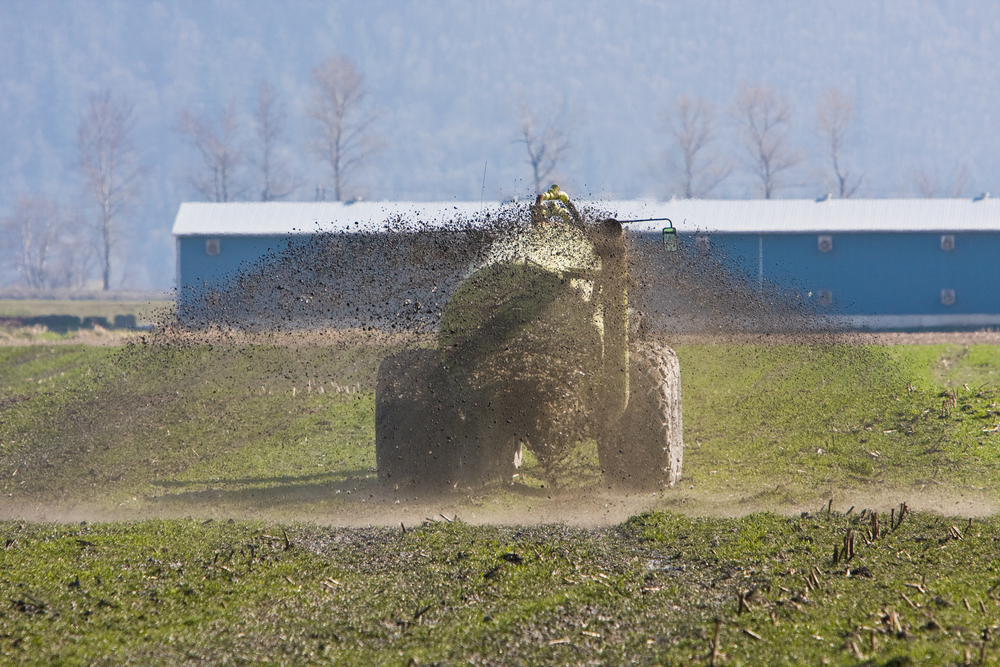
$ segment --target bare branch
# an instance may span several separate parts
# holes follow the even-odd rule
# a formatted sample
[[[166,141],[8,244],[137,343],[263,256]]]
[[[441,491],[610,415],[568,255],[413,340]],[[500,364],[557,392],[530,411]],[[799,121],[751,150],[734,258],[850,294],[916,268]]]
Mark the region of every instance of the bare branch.
[[[770,199],[779,190],[789,186],[783,177],[803,161],[803,155],[789,145],[789,128],[792,116],[789,104],[778,96],[773,89],[764,86],[741,84],[731,111],[738,125],[741,139],[748,156],[748,167],[760,179],[763,198]]]
[[[540,122],[536,114],[526,103],[522,103],[519,113],[519,138],[514,142],[524,144],[527,152],[526,162],[532,169],[533,182],[536,196],[547,189],[547,179],[554,173],[563,157],[567,154],[570,146],[569,134],[558,126],[558,117],[553,117],[547,122]]]
[[[381,111],[376,107],[366,103],[368,93],[364,86],[364,80],[353,61],[343,56],[330,57],[313,70],[316,86],[308,115],[315,121],[316,133],[312,147],[331,167],[334,184],[335,199],[342,202],[345,191],[355,173],[376,153],[384,148],[384,144],[373,131],[372,126],[381,116]]]
[[[80,156],[80,165],[88,191],[100,210],[99,226],[101,265],[104,290],[110,289],[111,254],[118,239],[117,216],[138,197],[138,188],[142,173],[132,138],[135,125],[132,105],[124,98],[113,98],[109,90],[89,96],[88,105],[78,131],[77,143]]]
[[[719,153],[709,149],[715,138],[715,113],[711,103],[702,99],[693,99],[684,94],[664,116],[664,125],[673,138],[673,145],[667,156],[667,161],[675,175],[674,181],[681,189],[685,198],[704,198],[734,171],[735,165],[722,159]]]
[[[279,156],[279,143],[283,137],[286,117],[284,105],[279,102],[277,92],[269,82],[263,81],[259,84],[256,114],[258,147],[259,155],[255,163],[259,171],[260,187],[260,200],[265,202],[283,199],[291,194],[299,186],[289,173],[287,161]]]
[[[956,166],[953,173],[952,186],[949,192],[951,198],[959,198],[963,197],[970,177],[970,170],[967,164],[962,163]]]
[[[938,196],[939,187],[937,175],[923,170],[914,170],[910,179],[912,184],[919,196],[926,198],[934,198]]]
[[[180,113],[178,131],[185,135],[197,150],[202,159],[202,175],[192,177],[192,185],[206,200],[218,202],[226,202],[234,200],[240,191],[237,175],[245,160],[244,150],[239,143],[240,130],[235,102],[231,102],[220,110],[217,127],[185,110]]]
[[[848,131],[854,119],[855,110],[853,99],[846,96],[835,89],[829,89],[819,100],[816,110],[816,131],[824,140],[827,146],[840,198],[849,198],[855,194],[862,182],[863,175],[852,179],[850,173],[844,168],[841,155]]]
[[[923,169],[911,168],[909,176],[911,187],[920,197],[929,198],[937,198],[943,196],[957,198],[963,197],[968,184],[970,173],[969,166],[963,163],[958,165],[954,168],[950,186],[944,186],[936,169],[930,171]]]

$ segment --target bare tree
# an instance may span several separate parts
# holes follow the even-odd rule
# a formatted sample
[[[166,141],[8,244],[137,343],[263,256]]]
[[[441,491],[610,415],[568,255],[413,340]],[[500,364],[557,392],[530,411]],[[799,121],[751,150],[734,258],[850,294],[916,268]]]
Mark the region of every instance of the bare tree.
[[[856,193],[864,177],[860,176],[853,178],[843,165],[841,154],[845,144],[847,134],[854,119],[855,109],[853,99],[844,95],[836,89],[829,89],[819,100],[816,110],[816,131],[825,142],[833,170],[840,198],[849,198]]]
[[[109,290],[113,250],[119,240],[118,216],[137,198],[142,171],[133,139],[135,120],[131,103],[123,97],[113,97],[109,90],[91,95],[78,131],[77,143],[80,156],[80,165],[87,189],[100,210],[98,226],[101,270],[104,290]]]
[[[732,108],[732,114],[738,125],[741,140],[748,154],[748,165],[753,173],[760,179],[763,197],[768,200],[779,190],[789,185],[783,178],[803,160],[802,154],[789,145],[789,128],[791,121],[791,110],[786,100],[779,98],[774,90],[766,86],[741,84]]]
[[[283,199],[292,193],[297,188],[297,184],[289,172],[287,161],[282,158],[279,152],[286,118],[284,105],[279,102],[277,92],[269,82],[263,80],[258,87],[256,118],[256,130],[259,154],[256,160],[256,165],[259,171],[260,200],[265,202]]]
[[[96,255],[86,221],[79,212],[71,211],[60,216],[60,228],[59,240],[55,248],[49,272],[49,282],[51,287],[64,287],[72,289],[81,289],[85,287],[91,275]]]
[[[937,175],[923,170],[914,170],[910,177],[913,187],[920,196],[926,198],[937,198],[939,190],[939,180]]]
[[[535,111],[525,103],[522,103],[519,112],[519,137],[514,142],[524,144],[527,152],[527,163],[532,169],[533,182],[536,196],[547,189],[547,179],[554,173],[563,157],[567,154],[570,146],[570,140],[568,132],[560,127],[558,115],[554,115],[546,121],[541,121]]]
[[[926,198],[934,198],[943,197],[959,198],[963,196],[968,184],[970,172],[967,164],[957,164],[953,170],[951,186],[943,184],[936,169],[932,171],[913,168],[909,177],[912,187],[919,196]]]
[[[13,250],[12,256],[16,269],[24,278],[29,287],[39,289],[49,285],[49,264],[54,247],[57,245],[62,226],[62,220],[58,208],[53,200],[47,197],[20,196],[12,213],[2,221],[2,229]]]
[[[336,56],[328,59],[315,68],[313,72],[316,86],[308,114],[315,122],[316,132],[312,147],[331,167],[336,201],[342,201],[347,188],[356,172],[376,153],[385,146],[373,131],[373,125],[381,116],[381,111],[367,100],[369,96],[364,84],[364,78],[358,71],[354,61],[344,56]]]
[[[953,172],[951,188],[948,193],[951,198],[959,198],[963,197],[970,177],[970,170],[968,164],[962,163],[956,165]]]
[[[735,166],[730,162],[723,160],[718,151],[712,150],[711,146],[715,139],[715,114],[713,106],[705,100],[684,95],[665,114],[664,123],[673,138],[673,144],[667,155],[667,162],[675,174],[674,183],[682,189],[684,198],[704,198],[733,172]]]
[[[217,202],[226,202],[234,200],[241,191],[238,176],[245,160],[245,153],[240,141],[240,127],[235,102],[231,102],[219,110],[217,124],[195,117],[189,110],[183,110],[180,115],[178,131],[187,136],[202,158],[201,175],[192,177],[192,185],[206,200]]]

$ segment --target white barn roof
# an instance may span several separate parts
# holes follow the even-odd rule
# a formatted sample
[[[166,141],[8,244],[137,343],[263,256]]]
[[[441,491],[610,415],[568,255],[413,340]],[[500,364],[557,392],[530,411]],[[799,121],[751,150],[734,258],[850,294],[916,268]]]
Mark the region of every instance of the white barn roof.
[[[431,202],[358,202],[354,203],[332,202],[274,202],[216,203],[182,202],[174,223],[173,232],[174,236],[215,235],[260,235],[309,234],[318,232],[369,231],[383,229],[387,220],[400,215],[406,220],[419,220],[422,226],[443,226],[459,217],[469,218],[478,215],[481,210],[496,210],[500,205],[496,202]]]
[[[606,207],[616,210],[618,219],[670,218],[679,232],[701,231],[706,232],[749,233],[916,231],[1000,231],[1000,200],[988,199],[977,201],[966,199],[830,199],[825,201],[805,200],[677,200],[665,202],[624,201]],[[653,230],[662,228],[663,223],[638,223],[630,226],[634,230]]]
[[[679,232],[756,233],[890,231],[1000,231],[1000,200],[987,198],[977,201],[970,199],[831,199],[823,201],[807,200],[674,200],[666,202],[643,200],[592,202],[595,207],[613,213],[619,219],[670,218]],[[442,226],[458,217],[473,218],[485,210],[496,210],[502,206],[496,202],[361,202],[351,204],[336,202],[270,202],[266,203],[183,203],[179,210],[172,230],[175,236],[210,235],[272,235],[381,229],[390,218],[397,216],[431,226]],[[634,231],[653,231],[661,229],[665,222],[632,223]]]

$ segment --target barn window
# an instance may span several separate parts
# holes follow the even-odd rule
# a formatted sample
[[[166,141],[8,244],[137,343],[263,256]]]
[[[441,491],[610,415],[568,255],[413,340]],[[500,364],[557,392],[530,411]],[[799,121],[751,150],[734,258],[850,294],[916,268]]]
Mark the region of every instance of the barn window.
[[[220,239],[206,239],[206,253],[211,256],[216,256],[220,254],[221,248]]]
[[[955,289],[941,289],[941,303],[946,306],[950,306],[954,305],[955,301]]]
[[[942,235],[940,241],[940,246],[943,251],[948,252],[954,250],[955,246],[955,240],[954,235],[946,234],[948,235]]]
[[[831,290],[817,290],[817,296],[819,305],[824,306],[830,306],[833,301],[833,294]]]
[[[818,249],[822,252],[826,253],[832,251],[833,247],[832,236],[828,235],[818,235]]]
[[[700,235],[696,237],[696,243],[697,247],[700,252],[708,252],[710,248],[710,238],[706,235]]]

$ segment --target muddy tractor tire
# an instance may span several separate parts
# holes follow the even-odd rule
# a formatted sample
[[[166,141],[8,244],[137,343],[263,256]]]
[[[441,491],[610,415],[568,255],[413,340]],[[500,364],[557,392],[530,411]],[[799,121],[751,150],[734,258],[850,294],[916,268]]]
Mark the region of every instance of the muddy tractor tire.
[[[610,487],[621,490],[654,491],[674,485],[681,476],[683,449],[683,435],[679,363],[676,354],[668,347],[650,343],[634,345],[630,351],[630,386],[628,402],[624,415],[598,439],[599,457],[605,479]]]
[[[376,463],[380,485],[387,490],[418,489],[424,491],[440,491],[466,484],[481,484],[497,481],[509,481],[515,471],[514,459],[520,448],[517,438],[503,426],[508,423],[493,401],[474,392],[463,391],[450,380],[441,365],[439,353],[434,350],[408,350],[388,358],[380,365],[376,389]]]
[[[459,464],[458,446],[450,408],[446,399],[437,353],[433,350],[418,349],[404,351],[384,359],[378,370],[376,390],[376,460],[379,482],[385,488],[398,490],[404,488],[446,488],[456,483]]]

